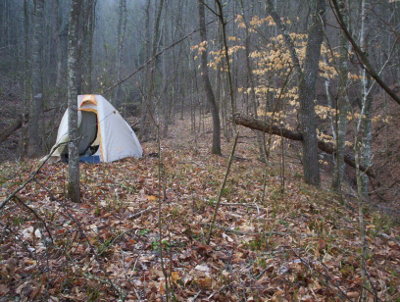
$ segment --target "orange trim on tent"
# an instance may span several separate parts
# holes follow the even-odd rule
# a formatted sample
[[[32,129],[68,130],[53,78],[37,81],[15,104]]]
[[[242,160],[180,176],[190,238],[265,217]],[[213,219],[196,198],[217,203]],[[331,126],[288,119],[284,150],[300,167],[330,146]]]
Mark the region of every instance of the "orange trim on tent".
[[[81,108],[77,110],[80,110],[78,111],[90,112],[95,113],[97,117],[97,110],[92,108]]]
[[[83,98],[83,102],[82,100],[81,107],[82,105],[82,104],[87,103],[91,103],[95,105],[97,105],[96,96],[94,95],[84,95]]]

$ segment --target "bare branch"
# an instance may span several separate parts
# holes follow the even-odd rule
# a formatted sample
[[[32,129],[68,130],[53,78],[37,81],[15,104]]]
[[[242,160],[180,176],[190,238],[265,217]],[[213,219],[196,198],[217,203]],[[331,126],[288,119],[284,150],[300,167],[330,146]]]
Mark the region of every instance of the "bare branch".
[[[46,156],[37,169],[31,175],[31,176],[16,189],[1,203],[0,207],[0,211],[6,206],[9,201],[13,199],[16,195],[18,193],[23,189],[27,186],[26,185],[33,181],[36,176],[40,171],[41,169],[46,163],[50,158],[54,152],[58,149],[59,146],[67,144],[72,141],[66,141],[68,142],[63,142],[56,145],[51,152],[51,153]]]
[[[400,105],[400,97],[391,89],[388,86],[381,78],[375,70],[369,60],[366,53],[362,50],[355,40],[352,35],[349,31],[344,21],[339,9],[338,5],[337,0],[330,0],[331,7],[336,19],[347,38],[352,45],[355,52],[359,61],[370,76],[376,80],[376,81],[381,87],[394,101]]]

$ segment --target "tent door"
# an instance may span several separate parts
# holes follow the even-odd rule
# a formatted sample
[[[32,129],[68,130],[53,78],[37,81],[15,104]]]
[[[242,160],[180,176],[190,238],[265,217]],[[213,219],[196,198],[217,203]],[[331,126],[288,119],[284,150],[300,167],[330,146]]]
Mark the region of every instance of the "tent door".
[[[80,141],[79,142],[79,154],[82,155],[87,154],[85,153],[90,152],[90,148],[93,143],[98,135],[97,126],[97,114],[93,113],[94,112],[81,111],[82,115],[82,119],[79,128]],[[88,154],[86,155],[90,155],[92,154]]]

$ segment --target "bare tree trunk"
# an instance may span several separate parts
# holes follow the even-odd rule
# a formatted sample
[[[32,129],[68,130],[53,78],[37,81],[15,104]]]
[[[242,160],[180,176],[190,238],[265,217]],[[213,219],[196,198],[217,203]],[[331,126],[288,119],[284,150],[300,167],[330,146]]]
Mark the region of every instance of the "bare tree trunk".
[[[27,74],[24,79],[24,92],[26,99],[30,95],[30,91],[31,87],[30,82],[30,51],[29,53],[30,47],[30,31],[29,29],[31,21],[30,18],[29,0],[24,0],[24,7],[23,5],[24,13],[24,23],[23,21],[24,29],[24,47],[25,65],[24,67],[27,72]]]
[[[228,80],[231,106],[232,114],[233,116],[236,112],[236,107],[235,94],[234,92],[232,76],[230,60],[229,55],[229,49],[227,40],[226,27],[226,22],[224,16],[223,8],[222,4],[220,0],[215,0],[216,3],[218,8],[218,16],[221,24],[222,34],[222,38],[224,50],[224,54],[226,63]]]
[[[324,17],[325,9],[325,0],[314,0],[314,9],[311,26],[308,33],[308,37],[304,68],[304,73],[301,78],[299,88],[300,110],[300,120],[302,128],[302,132],[304,137],[303,146],[303,165],[305,182],[317,186],[320,184],[319,166],[318,149],[317,148],[318,142],[316,130],[317,128],[315,111],[314,107],[316,79],[317,80],[320,55],[323,38],[323,26],[322,21]]]
[[[243,19],[245,24],[245,56],[246,66],[248,77],[248,82],[250,86],[251,106],[255,119],[259,118],[258,117],[257,107],[257,99],[255,91],[255,82],[253,74],[253,69],[251,65],[250,56],[250,39],[249,26],[244,13],[244,9],[243,0],[240,0],[241,7]],[[257,142],[259,147],[260,159],[263,162],[267,162],[267,155],[268,157],[267,151],[265,147],[265,134],[260,131],[256,131]]]
[[[345,34],[352,46],[354,51],[356,54],[359,61],[362,65],[365,70],[376,82],[386,93],[390,95],[395,102],[400,105],[400,98],[393,89],[389,87],[380,75],[380,72],[377,72],[371,63],[368,57],[368,54],[361,49],[363,48],[358,45],[346,26],[343,20],[343,16],[340,14],[340,10],[338,6],[337,0],[331,0],[334,13],[337,20],[341,28]]]
[[[123,56],[123,48],[124,48],[127,19],[127,5],[126,0],[119,0],[119,15],[118,19],[117,40],[117,49],[116,68],[117,78],[119,82],[121,79],[121,72]],[[117,85],[119,86],[116,88],[114,104],[115,104],[117,108],[121,105],[122,90],[121,85]]]
[[[154,118],[155,114],[154,93],[155,95],[155,80],[156,70],[158,59],[155,59],[150,65],[146,75],[147,81],[147,94],[142,105],[142,117],[141,124],[143,128],[142,136],[144,140],[149,138],[153,131],[152,122]],[[151,53],[149,53],[150,57],[155,57],[157,53],[158,46],[160,38],[160,26],[162,13],[164,4],[164,0],[159,0],[159,4],[156,13],[154,26],[151,47]]]
[[[93,87],[93,81],[92,77],[93,67],[93,39],[95,27],[96,11],[96,6],[97,0],[87,0],[85,14],[83,17],[84,27],[84,50],[85,54],[83,57],[85,60],[84,64],[85,68],[84,76],[85,74],[84,85],[85,93],[92,93]]]
[[[368,190],[369,181],[367,177],[360,168],[364,164],[368,169],[371,165],[372,154],[371,145],[372,141],[371,120],[371,110],[372,100],[369,94],[369,90],[371,82],[370,77],[366,70],[362,68],[361,73],[362,95],[362,102],[361,113],[357,125],[355,147],[356,168],[357,187],[359,206],[359,219],[361,246],[361,275],[363,287],[361,289],[359,301],[363,302],[367,300],[367,295],[364,289],[368,287],[367,269],[366,260],[368,249],[366,238],[366,231],[364,219],[364,202],[369,199]],[[369,0],[362,0],[361,5],[361,19],[360,42],[360,47],[363,52],[367,52],[367,21],[368,17],[367,8],[369,4]]]
[[[24,46],[25,66],[24,66],[26,73],[24,77],[24,99],[29,101],[31,98],[31,87],[32,89],[31,80],[31,63],[30,46],[31,42],[30,35],[30,27],[31,21],[30,14],[31,16],[30,7],[30,0],[24,0],[24,7],[23,5],[24,13],[24,19],[23,23],[24,27]],[[21,132],[20,141],[20,156],[26,156],[27,152],[27,149],[29,145],[29,137],[28,133],[29,127],[24,126],[24,122],[20,125],[24,127]],[[24,114],[27,114],[29,111],[29,104],[25,101],[24,102]]]
[[[201,64],[202,78],[207,99],[211,109],[212,118],[213,122],[213,137],[211,153],[214,154],[221,155],[221,141],[220,137],[221,133],[220,124],[219,110],[210,81],[209,76],[207,62],[207,49],[200,54]],[[207,43],[207,36],[205,20],[205,12],[204,5],[202,0],[198,0],[198,9],[199,17],[200,35],[201,41]]]
[[[64,84],[66,80],[67,59],[68,37],[68,23],[64,21],[62,16],[63,12],[62,0],[57,0],[58,8],[58,18],[57,22],[58,24],[57,41],[57,66],[56,83],[56,87],[59,94],[65,93],[66,89]]]
[[[276,12],[270,0],[266,0],[267,7],[279,30],[282,34],[286,44],[289,49],[291,59],[295,69],[299,76],[300,121],[303,137],[303,170],[305,182],[312,185],[319,186],[320,182],[318,151],[317,145],[318,145],[315,108],[314,102],[316,81],[318,73],[319,61],[321,50],[321,46],[323,38],[323,24],[325,9],[325,0],[312,0],[312,23],[308,31],[308,38],[304,63],[304,70],[302,70],[293,42],[284,24]]]
[[[78,80],[77,73],[78,57],[78,53],[79,20],[79,16],[82,6],[82,0],[73,0],[70,13],[68,36],[68,108],[69,114],[68,118],[69,136],[71,141],[69,144],[68,154],[69,162],[69,173],[68,194],[70,199],[74,202],[80,202],[79,157],[78,142],[79,138],[78,129],[78,115],[77,110]]]
[[[63,54],[62,47],[62,23],[60,11],[60,0],[56,0],[55,3],[55,11],[57,15],[56,18],[56,29],[57,31],[55,35],[56,45],[56,54],[55,54],[57,59],[56,76],[56,81],[55,85],[56,85],[57,94],[60,93],[61,88],[62,84],[62,65],[63,59],[62,52]]]
[[[33,34],[31,50],[32,56],[32,76],[31,80],[32,90],[32,96],[30,106],[28,132],[29,137],[28,156],[33,157],[38,156],[42,150],[41,136],[40,134],[43,128],[42,126],[43,96],[43,86],[42,63],[42,58],[43,56],[42,51],[44,23],[43,18],[44,0],[35,0],[34,3],[33,26]]]
[[[348,64],[348,42],[346,37],[342,31],[339,38],[340,44],[338,65],[338,85],[339,83],[338,92],[338,97],[336,105],[336,115],[335,120],[336,140],[337,150],[335,154],[334,174],[333,177],[332,188],[336,191],[341,192],[345,166],[344,161],[344,155],[346,138],[347,122],[347,116],[349,111],[349,107],[347,101]],[[345,1],[343,0],[339,0],[338,4],[345,23],[347,23],[348,16]]]
[[[356,152],[359,157],[360,165],[371,167],[372,163],[372,150],[371,146],[372,142],[372,135],[371,114],[372,100],[370,94],[371,78],[365,69],[361,69],[362,101],[361,113],[357,128],[358,142],[356,146]],[[368,0],[362,0],[361,5],[361,21],[360,42],[360,46],[363,52],[367,51],[367,37],[368,27],[367,29],[368,10],[367,6],[369,5]],[[369,181],[365,174],[359,171],[357,178],[357,184],[360,197],[364,200],[368,200],[369,197],[368,192]]]

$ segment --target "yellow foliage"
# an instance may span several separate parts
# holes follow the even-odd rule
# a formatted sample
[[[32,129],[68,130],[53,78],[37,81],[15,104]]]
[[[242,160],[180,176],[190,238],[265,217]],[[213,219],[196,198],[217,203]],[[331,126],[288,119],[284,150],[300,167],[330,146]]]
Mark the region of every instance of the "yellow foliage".
[[[238,27],[241,28],[246,28],[246,23],[245,25],[244,19],[242,15],[238,14],[235,19],[235,23],[237,23]]]
[[[206,51],[206,50],[208,46],[208,41],[203,41],[199,43],[199,44],[191,46],[191,50],[193,51],[197,51],[198,53],[199,54],[200,54],[205,51]]]
[[[326,119],[331,116],[334,116],[336,112],[335,113],[335,109],[328,106],[318,105],[316,105],[315,108],[315,112],[318,117],[322,119]]]
[[[336,144],[336,142],[331,135],[326,134],[322,132],[321,133],[319,129],[317,129],[317,135],[318,139],[324,142],[329,143]]]

